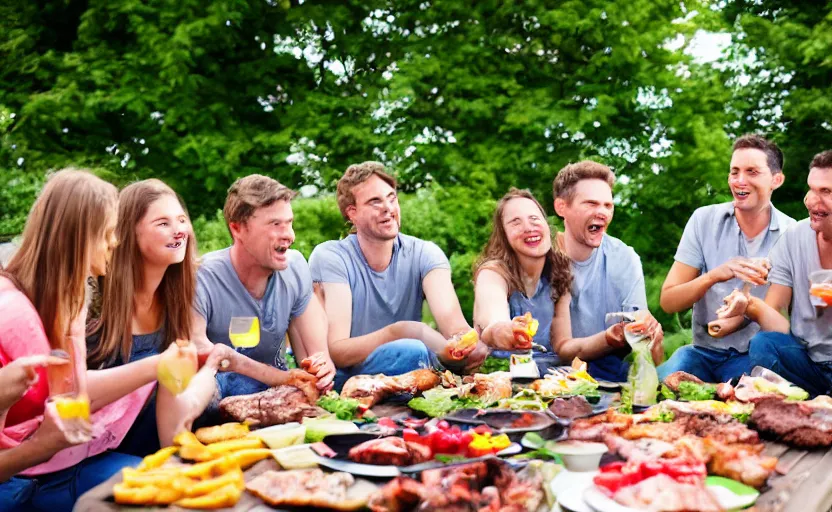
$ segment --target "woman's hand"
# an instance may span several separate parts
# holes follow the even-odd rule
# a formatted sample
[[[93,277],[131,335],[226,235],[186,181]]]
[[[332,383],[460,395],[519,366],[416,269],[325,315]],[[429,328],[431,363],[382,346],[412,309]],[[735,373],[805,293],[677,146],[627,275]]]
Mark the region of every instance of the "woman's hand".
[[[79,418],[61,419],[57,411],[54,401],[47,401],[44,411],[43,420],[40,426],[32,436],[31,441],[38,446],[42,447],[45,452],[52,454],[69,447],[87,442],[92,439],[92,426],[88,419]]]
[[[45,355],[35,355],[18,358],[12,361],[0,369],[0,407],[5,408],[10,407],[24,396],[28,390],[38,382],[38,369],[53,365],[64,365],[69,364],[69,359]]]

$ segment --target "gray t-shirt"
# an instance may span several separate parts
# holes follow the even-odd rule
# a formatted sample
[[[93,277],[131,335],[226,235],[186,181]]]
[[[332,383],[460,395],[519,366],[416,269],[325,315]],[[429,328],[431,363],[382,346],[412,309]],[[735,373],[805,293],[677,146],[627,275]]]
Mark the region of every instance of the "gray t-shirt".
[[[792,287],[791,309],[790,313],[791,333],[806,344],[810,358],[816,362],[825,362],[832,361],[832,308],[816,308],[811,302],[809,291],[810,287],[809,275],[813,272],[822,269],[817,242],[817,233],[811,228],[809,219],[803,219],[786,231],[772,249],[770,255],[773,266],[768,280],[772,283]]]
[[[642,266],[639,257],[632,248],[616,238],[605,234],[600,245],[587,260],[580,262],[573,261],[572,268],[574,275],[570,308],[570,314],[573,337],[580,338],[594,335],[606,329],[605,315],[609,313],[647,309],[647,304]]]
[[[421,321],[424,295],[422,284],[428,273],[437,268],[450,269],[449,261],[440,248],[433,243],[400,233],[394,243],[392,258],[388,267],[382,273],[371,269],[359,245],[357,235],[350,235],[341,240],[323,242],[314,249],[309,261],[313,281],[317,283],[340,283],[349,284],[352,295],[352,316],[350,337],[364,336],[398,321]]]
[[[232,317],[258,317],[260,325],[260,343],[256,347],[239,349],[241,353],[257,361],[285,369],[285,362],[280,354],[290,321],[304,312],[312,298],[312,283],[308,266],[302,254],[295,250],[287,250],[288,268],[282,271],[275,271],[269,279],[263,298],[259,301],[252,297],[239,278],[230,258],[230,247],[204,255],[197,274],[196,310],[206,319],[208,339],[215,343],[222,343],[230,346],[229,328]]]
[[[773,207],[769,228],[755,237],[762,239],[755,252],[749,252],[749,245],[736,220],[732,202],[699,207],[689,219],[676,252],[675,260],[698,270],[703,274],[716,268],[734,257],[766,257],[782,233],[796,221]],[[743,328],[721,339],[711,337],[708,332],[708,323],[717,319],[716,312],[723,304],[723,299],[735,289],[742,289],[744,282],[735,278],[713,285],[701,299],[694,304],[692,323],[694,344],[701,347],[720,350],[734,349],[740,352],[747,352],[750,339],[760,329],[756,323],[746,322]],[[764,286],[752,286],[751,294],[763,299],[768,287]]]

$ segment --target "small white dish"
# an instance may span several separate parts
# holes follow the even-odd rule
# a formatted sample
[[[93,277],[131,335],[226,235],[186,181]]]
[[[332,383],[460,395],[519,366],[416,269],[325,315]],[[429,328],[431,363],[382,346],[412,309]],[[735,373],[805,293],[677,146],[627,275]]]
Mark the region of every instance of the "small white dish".
[[[558,504],[564,512],[594,512],[585,501],[583,495],[586,489],[594,485],[593,480],[599,471],[579,472],[574,472],[567,470],[563,470],[555,477],[551,483],[551,489],[556,497]]]
[[[555,444],[551,450],[560,455],[567,470],[574,472],[586,472],[598,470],[602,456],[608,451],[607,446],[602,443],[575,441],[563,441]]]

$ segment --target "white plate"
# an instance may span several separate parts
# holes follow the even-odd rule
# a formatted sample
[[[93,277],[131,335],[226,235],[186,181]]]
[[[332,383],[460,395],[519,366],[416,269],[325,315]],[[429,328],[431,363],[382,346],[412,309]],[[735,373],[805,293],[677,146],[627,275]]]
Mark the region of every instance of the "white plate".
[[[594,512],[586,503],[583,496],[584,491],[589,487],[593,485],[593,477],[598,474],[598,471],[582,472],[572,472],[567,470],[563,470],[555,477],[551,483],[551,488],[557,499],[559,505],[564,511],[579,512]]]
[[[760,494],[737,482],[724,482],[728,479],[721,479],[717,477],[708,477],[707,487],[723,510],[739,510],[753,504]],[[596,485],[590,485],[583,491],[583,497],[586,503],[596,512],[638,512],[637,509],[624,506],[616,502],[605,494]],[[752,494],[737,494],[724,485],[726,484],[742,488]]]

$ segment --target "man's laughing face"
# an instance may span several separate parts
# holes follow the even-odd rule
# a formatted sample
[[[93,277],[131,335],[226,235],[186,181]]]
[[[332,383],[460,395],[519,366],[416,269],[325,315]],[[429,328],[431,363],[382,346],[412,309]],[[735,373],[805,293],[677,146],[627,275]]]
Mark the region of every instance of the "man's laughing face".
[[[768,208],[773,190],[777,189],[783,183],[784,177],[783,172],[772,172],[767,162],[767,157],[764,151],[753,148],[744,148],[734,151],[731,161],[728,182],[733,198],[733,202],[736,209],[750,212]]]
[[[279,200],[269,206],[258,208],[250,218],[240,226],[236,236],[244,249],[258,265],[265,269],[281,271],[288,267],[287,251],[294,241],[295,237],[292,225],[293,219],[293,213],[290,203],[284,200]]]
[[[832,241],[832,198],[832,168],[812,168],[807,179],[809,190],[804,199],[804,203],[807,208],[812,229],[823,235],[826,240]]]
[[[609,185],[606,181],[598,179],[586,179],[578,182],[575,186],[571,200],[558,198],[555,205],[557,213],[563,218],[567,234],[580,244],[594,249],[600,246],[605,232],[613,217],[614,207],[612,191]]]

